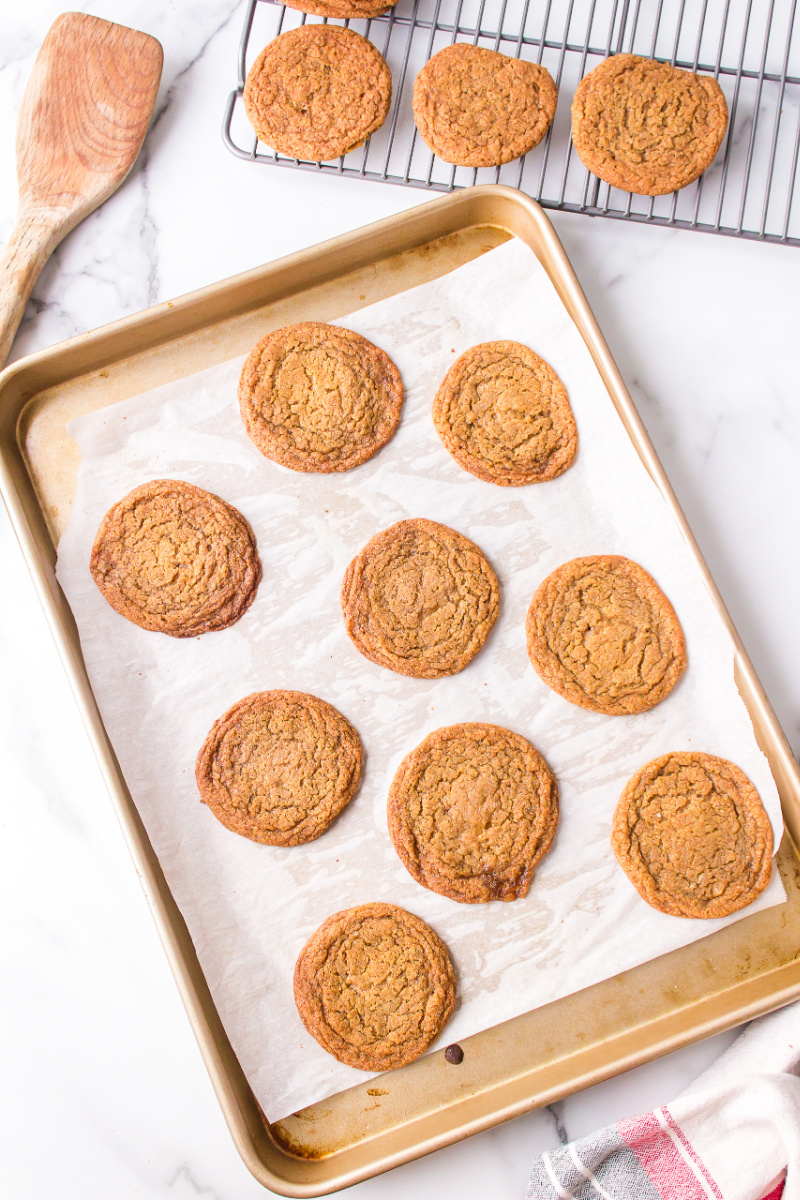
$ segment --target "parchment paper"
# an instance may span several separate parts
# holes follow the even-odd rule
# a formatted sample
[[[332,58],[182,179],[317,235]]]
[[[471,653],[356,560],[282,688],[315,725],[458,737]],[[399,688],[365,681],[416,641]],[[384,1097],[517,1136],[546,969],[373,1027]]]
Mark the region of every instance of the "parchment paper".
[[[376,900],[398,903],[427,920],[446,941],[457,967],[460,1005],[438,1044],[445,1045],[674,949],[785,898],[777,874],[758,902],[731,918],[705,921],[668,917],[648,908],[617,865],[608,843],[612,814],[623,785],[638,767],[669,750],[698,749],[734,760],[754,782],[771,816],[777,847],[782,827],[778,795],[733,680],[733,647],[671,516],[641,465],[579,334],[529,247],[514,239],[448,275],[342,318],[340,323],[372,339],[395,359],[407,390],[402,422],[394,439],[371,461],[348,473],[316,476],[294,473],[265,460],[247,439],[239,417],[236,393],[241,358],[73,421],[69,428],[80,444],[82,463],[72,518],[59,546],[58,577],[75,614],[95,695],[130,788],[191,934],[225,1028],[267,1118],[276,1119],[368,1077],[335,1061],[303,1029],[292,1000],[292,970],[301,946],[325,917],[341,908]],[[462,721],[488,721],[522,733],[543,753],[558,778],[562,811],[556,839],[524,901],[462,906],[419,887],[400,865],[387,834],[386,794],[400,759],[434,728]],[[91,545],[103,513],[134,486],[159,476],[185,479],[223,497],[242,511],[255,531],[265,573],[256,600],[242,620],[227,630],[184,641],[141,630],[114,613],[97,590],[87,569]],[[195,758],[214,719],[247,693],[275,687],[312,692],[331,702],[353,722],[365,743],[366,763],[361,789],[333,827],[316,843],[289,849],[260,846],[225,829],[199,801],[194,779]],[[621,553],[643,564],[670,597],[686,634],[690,668],[671,696],[647,714],[608,718],[573,707],[542,684],[526,657],[524,623],[531,596],[545,575],[572,556]],[[362,659],[344,632],[338,597],[345,566],[373,534],[408,516],[436,519],[471,537],[486,552],[501,581],[501,615],[481,654],[461,674],[438,681],[408,680]],[[521,340],[550,362],[567,386],[581,439],[575,465],[555,481],[511,490],[479,481],[459,467],[442,446],[429,417],[432,395],[455,357],[474,344],[493,339]]]

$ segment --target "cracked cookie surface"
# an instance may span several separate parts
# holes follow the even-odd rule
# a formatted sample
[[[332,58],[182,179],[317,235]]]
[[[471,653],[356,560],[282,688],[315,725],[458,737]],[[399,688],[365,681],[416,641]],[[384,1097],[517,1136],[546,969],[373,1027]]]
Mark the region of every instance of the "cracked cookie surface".
[[[580,81],[572,105],[572,138],[579,156],[586,167],[604,181],[620,189],[642,195],[665,195],[690,184],[712,164],[727,129],[728,113],[724,94],[715,79],[657,61],[625,53],[606,59]]]
[[[403,865],[420,885],[464,904],[497,900],[512,901],[527,895],[535,867],[551,846],[558,820],[558,791],[555,778],[541,754],[523,737],[502,727],[478,723],[466,723],[435,730],[403,760],[389,791],[388,818],[390,836]]]
[[[137,487],[109,510],[101,523],[91,551],[90,570],[101,593],[116,611],[141,628],[178,637],[189,637],[226,628],[240,618],[252,602],[261,576],[261,566],[252,530],[243,516],[233,507],[211,493],[183,481],[155,480]]]
[[[197,758],[196,778],[201,797],[223,826],[254,841],[275,846],[294,846],[310,842],[323,834],[353,796],[361,776],[362,746],[356,730],[332,705],[310,694],[284,690],[254,693],[231,707],[212,727]]]
[[[532,600],[526,624],[528,652],[534,669],[548,686],[573,704],[608,715],[638,714],[652,708],[670,693],[687,666],[684,634],[670,602],[649,574],[635,562],[624,557],[607,555],[578,558],[561,565],[543,581]]]
[[[615,811],[611,846],[623,870],[646,902],[665,914],[695,918],[724,917],[750,904],[770,882],[773,841],[770,821],[754,786],[739,768],[727,760],[700,752],[676,752],[657,758],[640,769],[626,785]]]
[[[527,347],[514,341],[495,341],[474,346],[459,357],[448,372],[435,397],[432,410],[434,426],[448,451],[461,466],[482,480],[505,486],[520,486],[555,478],[570,467],[577,451],[577,430],[567,392],[553,368]]]
[[[398,369],[385,353],[362,336],[348,329],[317,322],[306,322],[274,330],[257,344],[243,366],[238,393],[241,414],[248,434],[261,453],[273,461],[297,471],[328,473],[348,470],[370,459],[393,435],[399,422],[403,400],[403,387]]]
[[[246,114],[258,137],[274,150],[291,157],[319,162],[335,159],[361,145],[385,120],[391,104],[392,87],[389,66],[373,44],[353,30],[334,25],[306,24],[278,35],[263,49],[248,73],[243,95]]]
[[[367,1071],[382,1071],[403,1066],[423,1053],[438,1035],[453,1012],[457,984],[451,959],[445,944],[425,922],[398,906],[374,902],[333,914],[314,933],[299,955],[294,972],[294,999],[303,1024],[324,1049],[345,1064]]]
[[[383,14],[393,7],[397,0],[286,0],[286,6],[299,11],[309,14],[338,19],[350,19],[354,18],[369,19]]]
[[[557,102],[557,88],[548,71],[540,65],[506,56],[496,51],[465,43],[457,43],[436,53],[419,72],[414,82],[412,107],[416,123],[423,140],[439,157],[452,164],[470,167],[484,167],[504,164],[520,157],[540,142],[552,122]]]
[[[372,538],[347,568],[341,591],[341,604],[347,632],[361,654],[371,661],[403,675],[429,679],[455,674],[464,668],[481,649],[498,615],[499,588],[496,576],[483,552],[470,540],[446,526],[424,519],[411,519],[396,524]]]

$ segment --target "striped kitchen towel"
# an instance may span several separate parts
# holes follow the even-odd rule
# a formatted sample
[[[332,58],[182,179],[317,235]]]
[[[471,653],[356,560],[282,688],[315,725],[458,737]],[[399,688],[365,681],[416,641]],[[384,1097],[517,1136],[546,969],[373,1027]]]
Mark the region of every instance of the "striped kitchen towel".
[[[649,1113],[624,1120],[541,1156],[533,1165],[526,1200],[774,1200],[800,1200],[800,1040],[800,1003],[749,1025],[723,1056],[675,1101]]]

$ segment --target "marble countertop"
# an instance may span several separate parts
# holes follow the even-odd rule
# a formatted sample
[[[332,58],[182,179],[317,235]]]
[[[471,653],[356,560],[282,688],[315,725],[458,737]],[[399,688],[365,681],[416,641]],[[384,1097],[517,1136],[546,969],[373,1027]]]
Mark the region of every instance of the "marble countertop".
[[[0,884],[3,900],[1,1030],[5,1085],[0,1103],[0,1146],[5,1194],[18,1200],[127,1200],[243,1200],[265,1194],[241,1162],[227,1132],[8,520],[0,509],[0,777],[2,781]],[[800,361],[796,319],[800,254],[794,249],[555,213],[552,218],[795,754],[800,750],[800,551],[800,408],[796,395]],[[165,69],[156,118],[140,160],[124,187],[65,240],[41,276],[12,351],[12,360],[90,328],[425,201],[425,192],[253,166],[227,154],[218,131],[233,73],[242,12],[238,0],[94,0],[92,13],[154,33],[165,48]],[[359,1200],[391,1200],[415,1190],[422,1199],[456,1189],[462,1200],[522,1197],[532,1156],[561,1140],[671,1099],[716,1057],[734,1036],[725,1033],[353,1189]],[[14,119],[36,50],[61,7],[55,0],[31,0],[0,17],[0,243],[8,237],[15,216]]]

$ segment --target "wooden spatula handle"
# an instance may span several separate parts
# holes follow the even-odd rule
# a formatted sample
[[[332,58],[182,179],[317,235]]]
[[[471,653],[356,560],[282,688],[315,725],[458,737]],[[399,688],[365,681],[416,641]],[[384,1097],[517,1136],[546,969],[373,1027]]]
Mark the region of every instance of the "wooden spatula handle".
[[[20,214],[0,261],[0,369],[4,364],[34,285],[46,261],[64,234],[63,225],[43,221],[40,216]]]

